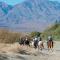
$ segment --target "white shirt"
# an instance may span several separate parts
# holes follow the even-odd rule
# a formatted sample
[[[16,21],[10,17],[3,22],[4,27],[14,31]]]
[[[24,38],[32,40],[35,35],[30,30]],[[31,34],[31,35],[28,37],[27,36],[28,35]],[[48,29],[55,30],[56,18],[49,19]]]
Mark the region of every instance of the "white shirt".
[[[48,36],[49,41],[51,37],[52,36]]]
[[[33,39],[36,40],[38,40],[38,38]]]

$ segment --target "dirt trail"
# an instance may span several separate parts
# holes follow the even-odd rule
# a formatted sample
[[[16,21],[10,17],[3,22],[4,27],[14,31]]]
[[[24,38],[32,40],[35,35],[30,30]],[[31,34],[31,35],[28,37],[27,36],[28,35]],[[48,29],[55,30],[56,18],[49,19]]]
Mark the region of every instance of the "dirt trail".
[[[52,52],[52,51],[49,51],[47,49],[45,49],[43,51],[40,51],[38,52],[38,50],[37,49],[36,50],[32,48],[32,49],[27,50],[27,48],[23,47],[24,48],[24,51],[23,54],[20,54],[22,51],[21,52],[17,52],[19,48],[19,47],[16,47],[19,46],[18,44],[11,45],[13,46],[13,49],[12,50],[10,48],[12,48],[10,45],[8,45],[9,49],[6,49],[5,51],[3,50],[3,51],[1,51],[2,49],[5,49],[5,48],[0,47],[0,48],[2,48],[2,49],[0,49],[0,60],[60,60],[60,46],[59,46],[60,45],[60,42],[56,42],[54,43],[54,51]],[[45,48],[46,48],[46,44],[45,44]],[[14,51],[14,49],[16,50]],[[6,50],[8,50],[7,52]],[[25,51],[26,49],[27,51]],[[15,47],[14,46],[15,45]],[[10,51],[12,51],[10,52]],[[6,48],[7,48],[7,47]],[[20,48],[21,48],[21,47]],[[16,49],[17,49],[17,50]],[[6,52],[5,52],[6,51]],[[14,52],[13,52],[14,51]]]

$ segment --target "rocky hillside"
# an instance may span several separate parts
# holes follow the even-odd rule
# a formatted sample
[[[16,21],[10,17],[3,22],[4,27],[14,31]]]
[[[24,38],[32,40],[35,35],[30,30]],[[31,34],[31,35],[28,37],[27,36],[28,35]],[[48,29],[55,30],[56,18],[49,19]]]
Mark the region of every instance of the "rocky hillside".
[[[56,24],[50,27],[46,30],[45,29],[44,33],[42,34],[46,39],[48,35],[52,35],[53,37],[53,39],[58,40],[60,40],[60,24]]]

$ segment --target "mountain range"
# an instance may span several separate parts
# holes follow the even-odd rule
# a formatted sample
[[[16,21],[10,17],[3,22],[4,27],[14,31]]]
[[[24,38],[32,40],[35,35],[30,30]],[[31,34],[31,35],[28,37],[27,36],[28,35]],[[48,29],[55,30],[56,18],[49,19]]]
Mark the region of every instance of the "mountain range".
[[[54,23],[57,19],[59,22],[60,18],[60,3],[55,1],[53,2],[54,1],[44,0],[37,0],[39,1],[35,0],[25,0],[25,1],[21,3],[14,6],[9,5],[3,2],[0,2],[0,28],[5,28],[15,31],[25,32],[38,31],[44,31],[49,25],[54,24]]]

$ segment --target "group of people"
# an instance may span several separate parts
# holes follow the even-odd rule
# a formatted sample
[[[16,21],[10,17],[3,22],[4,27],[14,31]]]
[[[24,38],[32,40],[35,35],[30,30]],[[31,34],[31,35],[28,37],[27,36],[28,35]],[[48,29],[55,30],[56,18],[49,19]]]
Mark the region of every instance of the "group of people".
[[[20,45],[29,45],[30,42],[26,36],[25,40],[24,38],[21,38],[21,40],[19,42]]]
[[[34,47],[36,49],[37,48],[41,48],[41,51],[44,47],[44,45],[41,37],[34,37],[32,41],[28,40],[27,36],[25,39],[21,39],[19,43],[21,45],[26,45],[30,46],[30,42]],[[53,48],[53,40],[51,34],[49,37],[48,35],[47,44],[48,49],[49,48]]]
[[[41,45],[42,43],[42,38],[40,37],[36,37],[33,39],[34,45],[35,50],[38,46],[40,41]]]

